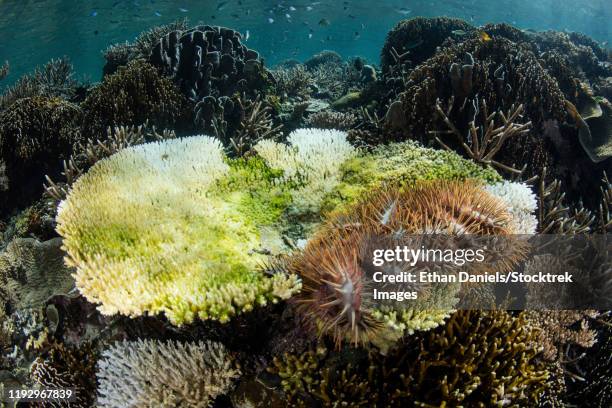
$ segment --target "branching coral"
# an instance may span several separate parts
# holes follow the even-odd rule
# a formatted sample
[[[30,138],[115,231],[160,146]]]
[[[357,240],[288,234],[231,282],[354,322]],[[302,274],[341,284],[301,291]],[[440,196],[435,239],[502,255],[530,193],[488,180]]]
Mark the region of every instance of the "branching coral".
[[[93,137],[104,133],[108,126],[133,125],[144,123],[149,120],[151,124],[161,127],[166,127],[185,122],[189,123],[190,111],[190,104],[170,80],[162,76],[155,67],[143,61],[136,60],[125,67],[118,68],[117,72],[104,78],[103,82],[94,88],[83,103],[82,107],[85,113],[84,123],[85,135]]]
[[[521,183],[517,183],[505,181],[503,182],[485,186],[485,190],[504,201],[508,207],[509,212],[512,217],[513,231],[517,234],[535,234],[538,223],[535,213],[537,209],[537,203],[536,196],[528,185]]]
[[[46,174],[45,192],[54,202],[58,202],[66,198],[69,188],[87,169],[100,160],[116,153],[125,148],[144,143],[148,141],[158,141],[176,138],[176,134],[172,131],[164,130],[159,134],[154,127],[147,124],[138,126],[117,126],[113,128],[107,128],[106,137],[101,139],[96,138],[90,139],[83,143],[78,143],[75,147],[75,151],[71,157],[63,162],[62,181],[55,182]]]
[[[70,389],[76,394],[70,401],[59,401],[53,402],[49,401],[33,406],[48,407],[69,407],[74,406],[89,407],[94,405],[96,384],[95,373],[96,357],[93,348],[90,344],[84,345],[77,349],[56,343],[42,357],[38,357],[32,365],[30,376],[34,383],[44,388]]]
[[[57,238],[42,243],[32,238],[20,238],[10,242],[4,251],[0,253],[0,281],[2,285],[0,292],[0,297],[9,304],[11,309],[41,308],[51,296],[70,293],[74,286],[74,282],[71,276],[72,270],[64,265],[63,259],[64,253],[61,249],[61,239]]]
[[[304,187],[296,189],[293,193],[294,204],[299,211],[317,211],[324,196],[330,192],[339,181],[340,173],[340,165],[356,155],[356,150],[346,140],[346,134],[340,131],[316,129],[298,129],[290,134],[288,138],[289,146],[268,140],[262,141],[255,146],[255,150],[266,162],[272,168],[282,170],[284,178],[304,185]]]
[[[126,342],[118,343],[103,352],[98,368],[97,376],[99,383],[98,394],[98,406],[105,408],[117,408],[151,406],[169,406],[187,408],[203,408],[211,406],[216,398],[228,391],[239,372],[225,348],[222,344],[209,342],[186,343],[140,340],[135,342]]]
[[[30,199],[40,193],[42,179],[45,174],[55,175],[59,173],[62,159],[67,159],[71,153],[73,145],[79,141],[80,136],[76,130],[82,116],[81,109],[76,105],[57,98],[32,97],[18,100],[7,109],[0,112],[0,158],[5,168],[4,175],[8,180],[8,189],[11,194],[7,194],[7,199],[0,202],[0,211],[6,210],[14,205]]]
[[[438,100],[436,104],[436,110],[448,128],[448,131],[430,131],[430,135],[451,134],[456,137],[460,145],[469,158],[479,163],[486,164],[519,175],[522,171],[501,163],[493,159],[503,146],[506,141],[510,138],[526,134],[531,126],[530,122],[522,124],[517,122],[522,118],[523,105],[512,106],[506,114],[500,111],[488,113],[486,102],[482,101],[473,101],[474,115],[474,120],[470,122],[469,133],[466,139],[449,119],[449,113],[445,113],[442,109]],[[436,135],[436,139],[446,150],[453,150]],[[481,124],[476,126],[476,118],[482,115]],[[502,120],[496,125],[497,116]],[[449,102],[450,110],[455,103]]]
[[[275,86],[277,95],[287,98],[290,97],[305,97],[310,94],[312,85],[314,84],[311,73],[307,71],[303,65],[298,65],[288,68],[277,68],[272,71],[272,74],[276,82]]]
[[[280,132],[282,125],[275,126],[270,113],[270,108],[266,106],[265,107],[258,97],[255,101],[249,103],[245,110],[245,117],[240,122],[239,126],[235,135],[229,138],[231,145],[234,151],[238,156],[242,156],[261,140],[268,139],[273,139]]]
[[[313,114],[308,117],[305,123],[307,127],[313,127],[323,129],[327,129],[348,130],[354,127],[357,123],[358,119],[354,114],[350,113],[336,112],[329,110],[324,110]]]
[[[74,74],[72,65],[66,57],[63,58],[53,59],[43,66],[35,69],[33,73],[26,75],[21,78],[11,87],[6,90],[0,97],[0,111],[7,108],[14,102],[22,98],[41,96],[49,98],[64,98],[68,99],[73,96],[78,82],[73,78]]]
[[[537,360],[538,350],[535,333],[525,321],[524,316],[513,317],[504,311],[482,312],[461,311],[452,315],[447,324],[429,332],[416,334],[406,343],[393,350],[386,357],[376,353],[364,354],[357,351],[335,353],[322,349],[298,355],[289,354],[275,359],[270,371],[279,375],[291,406],[369,406],[373,407],[436,406],[536,406],[542,392],[549,387],[548,374],[543,364]]]
[[[201,136],[147,144],[128,148],[96,164],[75,182],[66,200],[61,203],[58,212],[58,231],[64,238],[64,245],[68,253],[67,262],[77,268],[76,278],[77,288],[92,302],[101,303],[100,310],[106,314],[120,313],[132,316],[163,313],[175,324],[190,322],[197,318],[226,321],[234,314],[250,310],[255,306],[287,298],[300,288],[296,277],[279,275],[267,277],[256,268],[266,257],[261,253],[263,232],[260,228],[271,227],[277,210],[257,201],[243,185],[231,181],[240,175],[240,168],[229,167],[218,140]]]

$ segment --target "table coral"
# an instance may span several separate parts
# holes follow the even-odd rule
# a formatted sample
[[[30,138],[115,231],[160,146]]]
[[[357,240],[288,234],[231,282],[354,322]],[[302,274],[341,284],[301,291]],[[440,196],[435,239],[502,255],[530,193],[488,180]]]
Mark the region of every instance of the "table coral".
[[[160,407],[169,406],[187,408],[204,408],[212,405],[216,397],[225,393],[229,389],[239,372],[225,347],[221,343],[205,342],[180,343],[171,341],[165,342],[150,340],[140,340],[133,342],[118,343],[103,352],[98,367],[97,376],[99,384],[97,406],[104,408],[146,407]]]
[[[250,310],[255,306],[287,298],[300,287],[296,277],[279,275],[267,277],[258,268],[265,260],[266,241],[280,241],[279,233],[272,223],[277,206],[282,206],[283,196],[261,197],[261,192],[274,191],[271,181],[256,195],[244,187],[258,175],[236,164],[229,166],[218,140],[201,136],[130,147],[98,163],[76,181],[66,200],[60,204],[58,212],[58,231],[64,238],[64,245],[68,253],[67,262],[77,268],[76,278],[77,288],[92,302],[101,303],[100,310],[106,314],[121,313],[132,316],[163,313],[175,324],[189,323],[196,318],[226,321],[234,314]],[[239,184],[231,180],[249,176]],[[269,205],[274,197],[282,201]]]

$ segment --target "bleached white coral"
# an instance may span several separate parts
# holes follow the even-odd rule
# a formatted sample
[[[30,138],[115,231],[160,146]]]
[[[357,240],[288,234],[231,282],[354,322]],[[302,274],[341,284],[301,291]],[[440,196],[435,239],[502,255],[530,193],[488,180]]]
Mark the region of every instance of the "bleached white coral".
[[[140,340],[133,342],[121,342],[104,351],[98,365],[97,373],[98,387],[98,407],[103,408],[164,407],[204,408],[210,406],[216,397],[225,393],[239,374],[239,370],[235,367],[224,346],[219,343],[201,341],[196,343],[163,342],[152,340]]]
[[[489,192],[503,201],[508,207],[509,212],[513,219],[513,229],[515,234],[535,234],[538,222],[535,213],[537,206],[537,200],[535,195],[529,186],[524,183],[520,183],[507,181],[502,182],[486,186],[485,189]]]
[[[301,183],[302,187],[293,192],[294,206],[299,211],[317,211],[324,196],[335,188],[339,182],[341,165],[347,160],[355,156],[357,151],[346,139],[346,133],[338,130],[320,129],[310,128],[312,129],[298,129],[291,133],[288,138],[289,145],[282,144],[267,140],[260,142],[255,146],[255,150],[266,162],[272,168],[283,170],[284,177]]]
[[[241,192],[220,190],[218,185],[231,171],[219,141],[206,135],[129,147],[97,163],[84,175],[76,181],[66,199],[59,205],[57,230],[62,236],[68,264],[77,268],[75,278],[78,289],[91,302],[100,303],[99,309],[105,314],[120,313],[133,316],[164,313],[175,325],[190,322],[196,318],[226,321],[234,314],[250,310],[255,306],[287,298],[300,287],[297,278],[278,275],[269,277],[257,268],[268,258],[255,251],[261,247],[261,235],[257,221],[249,215],[250,205]]]

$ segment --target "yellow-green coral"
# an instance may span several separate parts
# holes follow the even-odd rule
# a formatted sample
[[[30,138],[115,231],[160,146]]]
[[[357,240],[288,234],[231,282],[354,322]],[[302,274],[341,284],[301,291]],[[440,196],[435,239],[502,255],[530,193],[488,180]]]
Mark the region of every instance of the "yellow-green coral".
[[[484,168],[473,162],[465,159],[453,152],[432,149],[423,147],[415,141],[402,142],[378,147],[372,153],[359,155],[348,160],[340,167],[341,174],[338,186],[325,198],[321,208],[327,211],[332,210],[343,204],[354,202],[365,193],[377,188],[386,183],[391,183],[403,185],[411,184],[417,181],[438,179],[451,180],[477,179],[490,183],[501,181],[501,176],[492,168]]]
[[[106,314],[120,313],[132,316],[163,313],[175,324],[190,322],[197,318],[226,321],[233,315],[279,299],[285,299],[300,288],[296,276],[275,275],[267,278],[258,268],[267,258],[262,253],[262,236],[274,235],[273,220],[278,214],[278,206],[283,207],[282,193],[270,195],[268,199],[259,198],[246,188],[246,180],[238,181],[245,166],[228,164],[219,141],[205,136],[199,136],[131,147],[97,163],[75,183],[66,200],[61,203],[58,212],[58,232],[63,236],[69,264],[78,268],[75,277],[78,289],[91,301],[100,304],[100,310]],[[260,210],[255,216],[251,206],[256,201]],[[262,233],[262,227],[271,227]]]
[[[537,406],[541,393],[549,387],[546,365],[538,359],[537,332],[528,325],[522,315],[515,317],[504,311],[461,311],[452,315],[446,325],[429,332],[417,334],[384,356],[373,352],[368,354],[358,350],[345,350],[335,353],[322,348],[297,355],[288,354],[274,360],[274,366],[268,370],[281,376],[281,383],[291,406],[318,406],[327,407],[344,406],[399,407],[413,406],[426,407],[456,407]]]

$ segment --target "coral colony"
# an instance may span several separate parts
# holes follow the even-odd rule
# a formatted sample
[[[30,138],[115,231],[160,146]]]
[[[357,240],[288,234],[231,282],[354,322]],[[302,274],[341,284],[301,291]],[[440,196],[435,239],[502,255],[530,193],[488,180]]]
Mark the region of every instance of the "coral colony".
[[[525,234],[604,235],[612,229],[612,187],[610,183],[612,66],[609,52],[584,35],[552,31],[530,33],[505,24],[477,27],[456,18],[415,18],[401,21],[386,37],[379,67],[358,57],[347,60],[333,51],[324,51],[303,62],[290,60],[270,68],[237,30],[209,25],[190,26],[184,21],[150,29],[132,42],[108,47],[102,82],[93,85],[76,82],[69,60],[55,60],[16,81],[0,98],[0,189],[3,199],[0,203],[0,391],[41,388],[69,389],[74,398],[52,406],[96,407],[250,407],[267,406],[330,407],[467,407],[608,406],[612,405],[611,313],[597,310],[542,310],[541,305],[556,298],[585,296],[580,292],[550,294],[535,282],[525,283],[527,312],[508,307],[468,310],[465,299],[496,303],[482,261],[502,275],[525,263],[524,274],[554,276],[591,260],[588,278],[596,289],[587,296],[605,297],[611,288],[609,248],[588,240],[583,252],[562,265],[554,256],[527,257]],[[496,258],[475,247],[435,248],[424,237],[497,237]],[[451,279],[435,268],[442,262],[450,262]],[[0,80],[10,74],[8,63],[0,68]],[[425,267],[427,279],[413,278]]]

